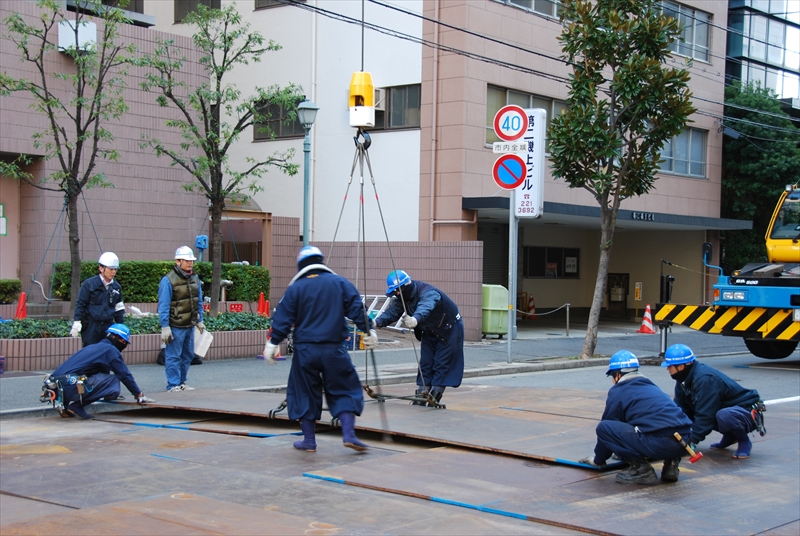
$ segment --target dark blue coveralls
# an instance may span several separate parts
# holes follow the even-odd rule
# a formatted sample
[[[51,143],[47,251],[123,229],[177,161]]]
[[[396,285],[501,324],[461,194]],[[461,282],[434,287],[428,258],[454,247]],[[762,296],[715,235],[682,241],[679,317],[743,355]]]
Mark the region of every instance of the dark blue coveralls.
[[[724,374],[705,364],[695,361],[684,382],[676,382],[674,393],[674,401],[693,422],[690,440],[694,443],[700,443],[713,429],[738,439],[755,430],[756,424],[750,412],[751,406],[760,400],[760,394],[755,390],[747,389]]]
[[[347,279],[323,269],[312,269],[288,287],[273,316],[271,342],[277,345],[288,336],[290,330],[294,325],[294,351],[287,387],[287,408],[289,418],[293,420],[303,419],[320,420],[322,410],[322,394],[323,388],[328,409],[332,416],[337,417],[345,411],[360,416],[363,409],[363,393],[359,378],[344,344],[349,334],[345,318],[351,319],[361,332],[368,332],[363,302],[358,291]]]
[[[674,402],[657,386],[650,380],[637,372],[632,372],[625,375],[609,390],[605,409],[601,421],[596,428],[597,438],[594,463],[601,466],[614,453],[626,461],[644,461],[644,458],[659,459],[670,459],[679,458],[687,453],[674,436],[675,431],[687,437],[693,423]]]
[[[403,310],[403,301],[397,296],[391,304],[375,321],[377,327],[384,327],[394,323],[405,313],[415,318],[418,323],[414,333],[421,342],[420,370],[417,375],[417,385],[421,387],[459,387],[463,379],[464,363],[463,345],[464,335],[463,323],[456,304],[444,293],[429,283],[418,281],[412,281],[409,297],[404,297],[407,310]]]
[[[81,322],[81,339],[84,347],[97,343],[105,339],[107,329],[114,323],[123,323],[125,314],[124,306],[117,308],[122,302],[121,286],[114,280],[106,287],[99,274],[85,280],[82,284],[80,289],[73,320]]]
[[[125,385],[134,397],[142,393],[133,376],[124,362],[120,351],[106,338],[99,342],[85,347],[74,354],[63,363],[51,375],[58,378],[63,388],[63,405],[68,408],[69,404],[73,402],[81,406],[85,406],[102,399],[114,400],[120,395],[120,381]],[[76,385],[64,380],[64,376],[79,376],[84,375],[89,378],[83,395],[79,395]]]

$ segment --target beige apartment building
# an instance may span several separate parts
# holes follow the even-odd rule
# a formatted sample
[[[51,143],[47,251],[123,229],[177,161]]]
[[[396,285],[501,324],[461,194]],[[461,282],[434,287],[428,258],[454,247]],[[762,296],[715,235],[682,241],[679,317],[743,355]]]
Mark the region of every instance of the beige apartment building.
[[[557,4],[547,0],[420,0],[386,3],[365,1],[365,21],[383,29],[402,31],[400,37],[365,29],[366,52],[361,49],[362,27],[343,22],[330,14],[361,18],[361,1],[310,0],[289,6],[277,0],[239,0],[235,5],[258,32],[281,43],[281,53],[236,74],[238,85],[296,82],[322,108],[311,132],[311,241],[323,245],[330,243],[343,188],[353,160],[352,129],[347,126],[346,96],[350,75],[360,69],[360,54],[388,99],[381,112],[387,123],[373,131],[372,163],[381,186],[393,253],[413,277],[432,282],[450,294],[462,309],[468,339],[480,338],[481,283],[508,286],[508,195],[493,182],[492,117],[505,103],[546,110],[549,119],[566,105],[568,68],[559,59]],[[684,42],[675,47],[674,62],[693,59],[691,85],[698,111],[685,131],[672,141],[653,193],[624,201],[618,220],[608,282],[616,297],[606,302],[607,314],[628,317],[657,302],[662,259],[687,269],[666,268],[676,279],[673,301],[704,302],[713,277],[703,275],[701,243],[712,242],[718,256],[720,231],[748,228],[750,222],[719,219],[721,154],[727,1],[664,2],[663,8],[689,24]],[[137,146],[143,129],[177,136],[163,126],[164,111],[130,83],[131,115],[113,129],[128,153],[107,171],[116,188],[87,190],[87,212],[81,215],[84,258],[100,254],[94,231],[105,249],[114,250],[124,259],[168,259],[178,244],[193,244],[195,235],[209,233],[205,198],[182,191],[186,176]],[[518,291],[534,298],[538,313],[570,303],[574,312],[588,311],[595,283],[599,240],[599,207],[587,192],[571,187],[545,176],[543,218],[519,220]],[[258,245],[260,258],[273,270],[272,300],[276,302],[294,271],[294,254],[301,243],[302,191],[298,178],[269,177],[249,208],[259,218],[260,232],[247,231],[242,214],[231,218],[243,229],[238,240]],[[25,288],[42,259],[52,264],[54,253],[44,254],[61,209],[60,197],[0,177],[0,201],[19,235],[0,236],[0,277],[21,277]],[[225,0],[139,0],[129,5],[136,24],[125,32],[150,51],[156,35],[176,34],[188,48],[191,31],[180,19],[200,2],[215,7],[233,4]],[[43,120],[29,111],[23,97],[0,98],[0,154],[37,154],[29,137]],[[249,152],[293,148],[302,164],[302,129],[289,128],[272,142],[243,135],[231,157],[244,160]],[[370,253],[364,293],[382,293],[387,270],[392,267],[382,233],[367,235]],[[356,275],[352,257],[343,248],[331,265],[349,278]],[[20,68],[11,45],[3,39],[0,70]],[[0,2],[2,18],[14,8],[33,14],[32,1]],[[336,238],[351,247],[356,236],[353,230]],[[48,173],[52,163],[38,162],[37,174]],[[634,300],[635,283],[642,283],[641,301]],[[69,258],[63,242],[58,250],[59,260]]]

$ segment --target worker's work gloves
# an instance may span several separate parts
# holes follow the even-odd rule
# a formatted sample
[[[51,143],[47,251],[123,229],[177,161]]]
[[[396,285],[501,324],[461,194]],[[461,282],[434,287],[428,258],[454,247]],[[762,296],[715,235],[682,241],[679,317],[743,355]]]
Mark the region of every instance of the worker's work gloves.
[[[403,326],[403,327],[411,329],[415,328],[418,324],[418,322],[414,316],[412,316],[404,315],[401,322]]]
[[[371,329],[368,335],[363,336],[362,340],[364,348],[367,350],[372,350],[376,348],[378,343],[378,339],[377,332],[373,329]]]
[[[201,321],[197,323],[196,326],[201,334],[206,330],[205,324]]]
[[[274,358],[278,356],[280,349],[279,345],[272,344],[270,340],[267,340],[263,353],[263,356],[267,364],[271,365],[278,363]]]
[[[587,465],[598,468],[602,468],[606,466],[605,462],[600,463],[602,464],[595,463],[595,459],[594,455],[591,455],[578,461],[578,463],[584,464]]]
[[[137,397],[136,399],[138,404],[156,403],[154,402],[157,402],[153,399],[146,396],[142,393],[140,393]]]
[[[173,339],[171,328],[169,326],[165,327],[162,327],[161,332],[161,342],[166,345],[170,343]]]
[[[80,336],[80,333],[82,329],[82,325],[81,321],[75,321],[72,326],[70,333],[70,337],[76,338]]]

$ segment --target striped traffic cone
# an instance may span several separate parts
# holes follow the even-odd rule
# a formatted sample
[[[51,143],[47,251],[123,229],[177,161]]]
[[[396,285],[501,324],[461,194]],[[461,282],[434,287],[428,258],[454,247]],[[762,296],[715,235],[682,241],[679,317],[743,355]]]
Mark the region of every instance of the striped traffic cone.
[[[649,304],[647,303],[641,327],[637,331],[637,333],[652,334],[656,334],[656,332],[653,328],[651,312]]]

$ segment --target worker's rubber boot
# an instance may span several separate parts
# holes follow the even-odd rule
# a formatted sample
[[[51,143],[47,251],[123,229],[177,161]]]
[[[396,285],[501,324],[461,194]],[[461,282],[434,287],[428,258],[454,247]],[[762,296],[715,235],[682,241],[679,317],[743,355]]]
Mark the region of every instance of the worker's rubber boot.
[[[360,451],[368,449],[368,445],[365,444],[358,440],[355,434],[354,426],[355,422],[355,417],[351,412],[346,411],[339,414],[338,418],[341,424],[343,440],[344,446]]]
[[[298,441],[293,443],[294,449],[303,450],[310,452],[316,452],[315,431],[315,426],[316,422],[312,419],[300,419],[299,421],[304,437],[303,441]]]
[[[711,449],[724,449],[738,442],[737,441],[736,437],[731,434],[724,433],[720,441],[716,443],[712,443],[710,446]]]
[[[679,474],[679,466],[680,458],[673,459],[664,460],[661,475],[661,480],[665,482],[677,482]]]
[[[633,484],[648,485],[657,484],[659,481],[654,469],[647,461],[628,461],[630,468],[626,471],[618,473],[616,477],[616,482],[624,484]]]
[[[746,459],[750,457],[752,447],[752,443],[749,438],[747,434],[743,434],[743,436],[738,438],[738,444],[733,456],[733,458],[738,459]]]
[[[94,419],[94,416],[88,413],[80,403],[76,401],[74,401],[68,405],[65,411],[69,414],[76,417],[87,420]]]
[[[427,390],[421,387],[419,387],[415,392],[415,398],[426,398],[427,396]],[[413,402],[412,400],[412,405],[421,406],[425,406],[426,402],[415,400]]]
[[[433,398],[437,404],[441,401],[445,387],[441,386],[433,386],[430,393]],[[436,407],[428,401],[428,407]]]

